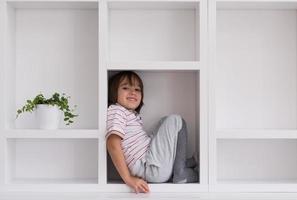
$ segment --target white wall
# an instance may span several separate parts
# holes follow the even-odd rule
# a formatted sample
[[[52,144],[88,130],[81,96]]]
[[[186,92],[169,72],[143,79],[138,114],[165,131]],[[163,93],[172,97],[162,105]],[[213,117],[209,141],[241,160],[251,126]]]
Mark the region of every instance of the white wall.
[[[216,83],[216,128],[282,128],[292,129],[296,128],[297,113],[296,100],[297,85],[296,59],[296,10],[219,10],[217,14],[217,52]]]
[[[49,183],[52,181],[55,183],[59,182],[80,183],[85,181],[88,183],[95,183],[99,180],[97,176],[98,170],[98,149],[97,145],[98,141],[95,139],[48,139],[45,140],[41,139],[10,139],[8,143],[9,144],[8,148],[9,156],[10,175],[11,181],[20,182],[26,179],[27,183],[31,181],[38,183],[42,182]]]
[[[123,10],[111,9],[109,17],[110,47],[110,59],[113,61],[149,61],[153,60],[158,61],[191,61],[198,60],[195,55],[200,50],[195,48],[196,44],[194,41],[200,37],[196,33],[196,15],[194,9],[186,10],[178,9],[180,10],[158,9],[154,10],[146,9],[148,10],[134,9]]]
[[[257,183],[283,183],[287,182],[296,183],[297,179],[297,160],[296,156],[297,148],[297,141],[295,140],[238,140],[219,140],[217,149],[218,159],[217,172],[219,181],[238,181],[244,183],[252,182]]]
[[[164,72],[139,72],[142,78],[144,83],[144,105],[142,113],[145,129],[149,132],[151,132],[161,118],[170,114],[178,114],[182,116],[187,123],[188,133],[188,154],[190,157],[195,150],[195,140],[199,135],[199,128],[196,124],[196,120],[199,116],[196,116],[196,111],[199,110],[199,105],[196,96],[197,89],[196,86],[196,73],[191,71],[188,72],[184,71],[167,72],[163,71]]]

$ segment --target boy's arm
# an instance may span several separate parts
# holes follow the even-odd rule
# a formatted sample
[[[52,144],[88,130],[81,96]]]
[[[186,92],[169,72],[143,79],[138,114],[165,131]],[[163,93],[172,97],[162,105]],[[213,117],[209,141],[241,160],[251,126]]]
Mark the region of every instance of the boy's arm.
[[[121,141],[122,139],[116,134],[112,134],[108,137],[107,142],[107,147],[108,151],[117,170],[124,181],[127,185],[134,189],[136,193],[141,192],[149,192],[149,188],[147,183],[143,180],[139,178],[132,176],[131,175],[127,165],[125,161],[124,154],[121,147]]]

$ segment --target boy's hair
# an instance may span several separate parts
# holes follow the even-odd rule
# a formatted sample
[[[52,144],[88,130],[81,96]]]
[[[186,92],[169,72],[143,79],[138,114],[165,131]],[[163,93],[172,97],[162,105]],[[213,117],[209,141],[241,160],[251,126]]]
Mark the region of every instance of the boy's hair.
[[[141,90],[141,100],[139,106],[134,110],[139,114],[142,107],[144,105],[143,100],[144,95],[143,88],[143,83],[140,77],[135,72],[131,71],[121,71],[109,78],[108,99],[108,106],[117,103],[118,95],[118,89],[120,85],[121,82],[127,78],[127,81],[128,79],[130,85],[135,85],[137,81]]]

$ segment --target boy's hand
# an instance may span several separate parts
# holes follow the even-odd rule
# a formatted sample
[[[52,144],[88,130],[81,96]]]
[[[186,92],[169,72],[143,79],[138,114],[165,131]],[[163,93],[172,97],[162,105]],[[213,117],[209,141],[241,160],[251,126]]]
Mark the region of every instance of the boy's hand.
[[[141,192],[145,193],[149,192],[149,188],[147,182],[140,178],[136,177],[130,176],[128,180],[127,180],[124,182],[136,192],[134,193],[138,193]]]

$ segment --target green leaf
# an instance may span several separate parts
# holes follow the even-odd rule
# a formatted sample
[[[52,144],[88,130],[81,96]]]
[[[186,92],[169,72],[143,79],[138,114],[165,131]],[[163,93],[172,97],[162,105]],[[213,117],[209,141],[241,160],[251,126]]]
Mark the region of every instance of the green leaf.
[[[68,96],[64,93],[63,92],[61,96],[58,92],[55,92],[52,96],[51,98],[46,99],[42,93],[40,93],[37,95],[31,100],[27,100],[24,106],[17,110],[17,117],[22,113],[27,112],[31,112],[35,109],[38,104],[44,104],[53,105],[51,106],[57,105],[59,108],[64,114],[64,120],[67,126],[74,122],[73,119],[73,118],[79,116],[75,114],[74,115],[75,110],[77,107],[77,105],[74,105],[74,109],[72,109],[70,108],[68,99],[70,99],[70,96]]]

